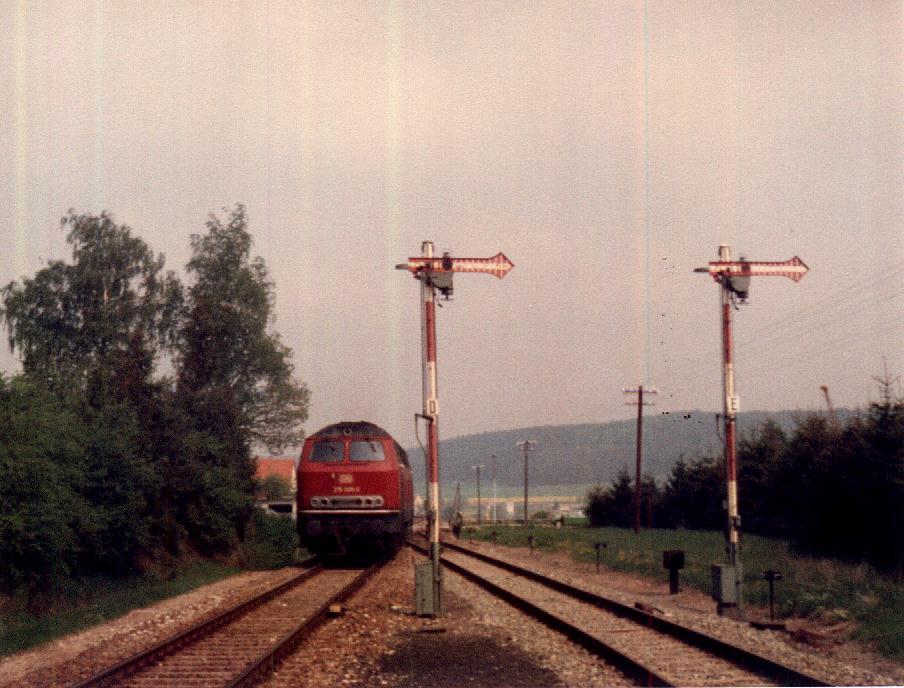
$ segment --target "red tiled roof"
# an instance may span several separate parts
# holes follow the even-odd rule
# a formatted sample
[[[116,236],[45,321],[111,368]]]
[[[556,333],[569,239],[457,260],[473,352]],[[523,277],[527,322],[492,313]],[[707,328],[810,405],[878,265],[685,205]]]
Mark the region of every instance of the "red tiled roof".
[[[289,484],[294,486],[295,480],[295,473],[296,463],[294,458],[256,457],[256,478],[263,479],[271,475],[278,475],[284,478]]]

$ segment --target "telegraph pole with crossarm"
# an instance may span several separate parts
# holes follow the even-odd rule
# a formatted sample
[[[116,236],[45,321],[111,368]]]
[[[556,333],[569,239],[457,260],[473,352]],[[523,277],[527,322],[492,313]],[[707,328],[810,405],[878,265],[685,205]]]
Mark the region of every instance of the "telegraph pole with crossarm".
[[[718,250],[719,260],[709,263],[707,267],[696,268],[694,272],[709,273],[720,287],[721,324],[722,336],[722,359],[724,438],[724,454],[727,489],[727,511],[726,548],[729,562],[727,567],[713,566],[714,597],[719,604],[719,612],[725,607],[736,607],[739,617],[742,613],[743,575],[740,558],[740,517],[738,503],[736,437],[736,417],[739,410],[739,398],[735,392],[732,324],[731,313],[738,300],[742,303],[746,302],[749,292],[750,278],[754,276],[782,276],[797,282],[807,273],[808,267],[797,256],[783,262],[748,261],[742,258],[736,262],[732,260],[730,246],[721,244]]]
[[[481,511],[482,507],[481,500],[480,481],[481,472],[485,465],[478,465],[472,466],[472,469],[476,471],[477,500],[477,524],[481,526],[482,520],[482,515]]]
[[[639,533],[640,525],[641,479],[642,455],[642,432],[643,406],[653,406],[654,402],[644,400],[644,394],[656,394],[659,392],[654,388],[646,388],[641,384],[635,389],[623,388],[623,394],[637,394],[637,402],[625,402],[626,405],[636,405],[638,408],[636,434],[636,472],[635,497],[634,530],[635,534]]]
[[[528,525],[528,456],[530,452],[536,449],[537,442],[533,440],[525,440],[516,443],[516,446],[523,451],[524,455],[524,526]]]

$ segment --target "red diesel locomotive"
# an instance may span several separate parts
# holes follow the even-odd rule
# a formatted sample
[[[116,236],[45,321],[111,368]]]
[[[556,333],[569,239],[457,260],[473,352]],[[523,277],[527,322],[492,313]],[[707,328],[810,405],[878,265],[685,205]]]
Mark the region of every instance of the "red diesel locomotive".
[[[323,428],[307,438],[303,447],[297,471],[297,525],[302,545],[312,552],[333,555],[375,551],[391,552],[396,550],[410,533],[413,519],[413,493],[412,474],[406,453],[387,431],[372,423],[359,421],[337,423]]]

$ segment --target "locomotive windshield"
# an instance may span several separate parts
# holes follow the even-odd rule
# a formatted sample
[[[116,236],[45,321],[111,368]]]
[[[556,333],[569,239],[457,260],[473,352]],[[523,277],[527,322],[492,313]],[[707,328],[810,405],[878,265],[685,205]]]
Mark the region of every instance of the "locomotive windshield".
[[[351,461],[382,461],[385,457],[382,442],[372,441],[351,441],[349,451]]]
[[[309,460],[313,462],[332,463],[342,462],[344,457],[344,447],[342,441],[321,441],[314,444]]]

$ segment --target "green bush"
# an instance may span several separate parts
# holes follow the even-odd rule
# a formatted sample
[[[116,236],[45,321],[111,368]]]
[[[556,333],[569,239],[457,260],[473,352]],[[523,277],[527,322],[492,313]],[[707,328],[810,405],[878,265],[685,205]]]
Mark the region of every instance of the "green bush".
[[[837,423],[819,415],[802,416],[788,436],[774,422],[766,422],[738,442],[740,509],[745,532],[787,541],[799,553],[832,558],[852,564],[865,562],[888,574],[904,576],[904,541],[900,536],[904,526],[904,401],[894,393],[894,380],[878,377],[881,400],[870,404],[867,410]],[[706,457],[687,461],[682,458],[674,463],[659,500],[654,499],[655,522],[659,527],[716,530],[725,527],[725,472],[723,458]],[[630,511],[631,480],[623,471],[610,488],[597,487],[588,494],[586,512],[592,525],[627,527],[626,516]]]
[[[79,465],[82,441],[78,420],[51,396],[21,378],[8,381],[0,379],[0,493],[0,590],[11,593],[21,588],[33,593],[46,592],[78,568],[80,536],[90,529],[91,511],[81,492],[86,479]]]
[[[294,521],[288,518],[270,515],[259,509],[255,509],[252,520],[252,525],[248,530],[246,540],[243,547],[245,564],[248,568],[259,569],[273,569],[293,564],[295,550],[298,545],[298,538]]]
[[[108,620],[114,619],[134,609],[145,607],[160,600],[175,596],[238,573],[237,569],[208,561],[189,560],[178,564],[173,568],[126,579],[101,576],[74,580],[62,580],[49,605],[36,613],[29,605],[25,595],[3,598],[0,604],[0,657],[27,649]]]

